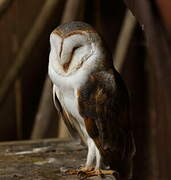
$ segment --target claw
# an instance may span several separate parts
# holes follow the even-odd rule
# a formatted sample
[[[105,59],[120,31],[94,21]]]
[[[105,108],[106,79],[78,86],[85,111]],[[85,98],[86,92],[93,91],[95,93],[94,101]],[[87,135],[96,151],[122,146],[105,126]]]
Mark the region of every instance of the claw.
[[[77,175],[79,176],[83,176],[86,175],[86,172],[80,170],[80,172],[79,170]]]
[[[85,172],[89,172],[94,170],[94,167],[80,167],[80,169],[78,170]]]
[[[90,172],[88,172],[89,177],[90,176],[101,176],[103,179],[105,176],[106,175],[110,175],[117,176],[118,178],[119,174],[117,171],[111,170],[106,170],[98,169]]]
[[[75,170],[69,170],[68,169],[67,174],[72,175],[83,175],[88,173],[89,172],[93,171],[95,169],[92,167],[80,167],[79,169]]]
[[[119,177],[119,173],[117,171],[111,170],[107,170],[97,169],[95,170],[94,168],[90,167],[81,167],[80,169],[76,170],[70,170],[66,173],[69,175],[77,175],[79,176],[81,180],[85,179],[89,177],[96,176],[100,176],[101,178],[105,178],[105,175],[112,175],[118,177]]]

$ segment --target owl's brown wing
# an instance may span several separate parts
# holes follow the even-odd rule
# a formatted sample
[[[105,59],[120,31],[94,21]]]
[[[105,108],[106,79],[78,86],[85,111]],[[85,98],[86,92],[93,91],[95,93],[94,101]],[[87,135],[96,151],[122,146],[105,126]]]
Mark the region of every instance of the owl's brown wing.
[[[129,125],[130,125],[129,118],[129,99],[128,95],[127,90],[119,74],[113,68],[108,71],[97,72],[91,75],[86,84],[80,88],[79,93],[79,110],[85,121],[86,128],[90,137],[94,140],[96,145],[100,151],[102,157],[105,164],[110,165],[110,167],[118,171],[122,174],[130,174],[132,161],[132,157],[135,149],[134,144]]]

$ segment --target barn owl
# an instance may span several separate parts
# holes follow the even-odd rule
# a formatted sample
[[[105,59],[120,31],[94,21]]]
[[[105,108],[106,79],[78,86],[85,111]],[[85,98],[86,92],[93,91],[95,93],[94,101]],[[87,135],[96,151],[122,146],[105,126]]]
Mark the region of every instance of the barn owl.
[[[127,90],[123,81],[120,75],[113,66],[112,57],[101,38],[98,34],[91,26],[86,23],[77,21],[64,24],[59,26],[51,33],[50,38],[51,52],[50,50],[48,72],[53,84],[53,99],[56,107],[61,114],[71,134],[76,138],[80,138],[88,148],[87,160],[85,166],[74,172],[81,171],[89,175],[109,174],[115,172],[117,172],[121,177],[129,179],[132,175],[132,163],[135,150],[134,142],[130,126],[129,107],[129,99]]]

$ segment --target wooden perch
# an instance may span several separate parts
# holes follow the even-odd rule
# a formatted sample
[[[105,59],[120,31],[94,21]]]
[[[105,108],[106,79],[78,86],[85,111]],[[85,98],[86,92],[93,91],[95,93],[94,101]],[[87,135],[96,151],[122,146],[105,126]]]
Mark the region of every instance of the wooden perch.
[[[49,18],[55,8],[60,1],[61,0],[46,0],[44,5],[43,6],[41,11],[34,23],[32,28],[26,37],[20,50],[14,61],[14,63],[9,69],[6,76],[5,76],[3,80],[0,84],[0,106],[2,105],[3,101],[5,98],[11,87],[15,81],[17,77],[21,72],[26,62],[27,58],[33,47],[35,43],[39,38],[44,28],[47,24]]]
[[[136,24],[136,20],[135,18],[129,10],[127,10],[126,13],[121,29],[118,40],[115,51],[113,56],[114,64],[117,70],[120,72],[122,71],[123,63],[124,65],[124,60],[126,59],[126,55],[129,45],[132,35],[135,29]]]
[[[79,176],[73,175],[67,175],[67,171],[70,169],[76,169],[85,164],[86,149],[73,140],[64,140],[50,139],[52,140],[32,141],[14,142],[4,143],[0,143],[0,179],[8,180],[15,179],[20,179],[31,180],[35,179],[50,180],[54,179],[67,180],[80,180]],[[117,180],[112,176],[106,176],[103,180]],[[94,180],[101,180],[101,177],[95,176],[87,179]]]
[[[52,102],[52,93],[48,93],[53,91],[52,90],[51,86],[50,88],[49,79],[47,75],[44,85],[44,89],[41,98],[38,111],[35,120],[35,122],[32,134],[32,139],[42,138],[46,136],[45,132],[46,132],[43,128],[47,129],[50,125],[52,122],[53,121],[49,118],[51,117],[52,119],[52,110],[54,107],[53,103]],[[61,22],[61,24],[74,20],[81,20],[83,17],[84,12],[83,10],[85,3],[85,1],[75,0],[68,0],[65,6],[64,13]],[[68,132],[62,119],[60,118],[62,117],[58,117],[59,120],[58,125],[60,128],[59,127],[58,137],[69,137]],[[44,101],[45,99],[50,103],[48,104],[45,102]],[[47,127],[45,127],[46,124]]]

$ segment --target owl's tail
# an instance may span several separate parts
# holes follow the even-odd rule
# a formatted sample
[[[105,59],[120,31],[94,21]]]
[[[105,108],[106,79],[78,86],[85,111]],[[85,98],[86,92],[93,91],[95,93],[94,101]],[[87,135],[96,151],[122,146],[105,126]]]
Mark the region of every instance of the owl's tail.
[[[121,180],[127,180],[132,178],[133,172],[133,157],[135,154],[136,149],[135,148],[134,140],[132,134],[133,133],[129,133],[124,140],[126,142],[122,143],[125,145],[119,150],[121,151],[117,151],[113,149],[112,151],[104,152],[102,152],[102,156],[103,158],[104,164],[109,165],[111,169],[115,170],[119,173],[120,177]]]
[[[112,170],[114,168],[118,170],[119,174],[120,174],[121,180],[124,179],[122,180],[128,179],[132,179],[133,173],[133,158],[135,154],[136,150],[134,140],[132,133],[129,133],[127,136],[124,150],[123,151],[123,155],[119,161],[118,164],[112,163],[111,166]],[[113,166],[115,167],[112,167]]]

